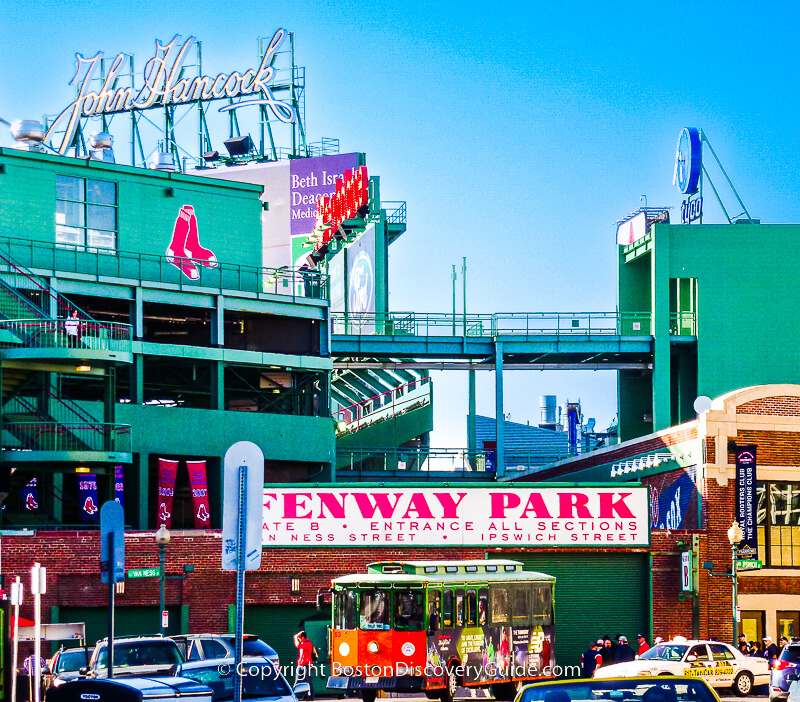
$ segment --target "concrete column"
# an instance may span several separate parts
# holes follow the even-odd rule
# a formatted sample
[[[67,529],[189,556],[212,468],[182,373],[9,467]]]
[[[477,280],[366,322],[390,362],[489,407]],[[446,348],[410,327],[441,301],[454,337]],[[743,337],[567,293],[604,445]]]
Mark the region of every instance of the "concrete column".
[[[654,364],[652,376],[653,422],[651,432],[668,428],[672,423],[671,400],[670,318],[669,225],[659,225],[653,227],[653,248],[651,254],[651,293],[653,320],[654,352]]]
[[[469,460],[471,466],[474,470],[476,466],[475,455],[477,450],[476,421],[476,377],[474,368],[468,371],[468,420],[467,424]]]
[[[144,327],[143,320],[143,289],[137,286],[134,290],[133,308],[131,318],[133,329],[133,338],[139,340],[143,338]]]
[[[225,347],[224,328],[225,300],[223,295],[216,295],[216,307],[214,311],[214,317],[212,331],[212,344],[218,347]]]
[[[211,400],[211,409],[224,410],[225,406],[224,371],[224,363],[221,361],[214,361],[212,365]]]
[[[504,419],[503,394],[503,345],[502,341],[495,340],[495,359],[496,425],[496,476],[499,478],[504,477],[505,473]]]
[[[149,470],[149,454],[145,453],[140,453],[133,458],[138,469],[138,494],[133,496],[138,506],[138,530],[147,530],[150,526],[148,522]],[[134,523],[137,521],[133,519]]]

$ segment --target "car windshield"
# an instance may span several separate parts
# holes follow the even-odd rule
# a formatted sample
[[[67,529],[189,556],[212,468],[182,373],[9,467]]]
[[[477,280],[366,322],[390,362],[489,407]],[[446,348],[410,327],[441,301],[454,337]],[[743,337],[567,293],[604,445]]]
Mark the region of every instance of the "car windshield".
[[[156,641],[114,644],[114,667],[130,667],[152,665],[170,666],[184,662],[175,643],[170,640]],[[101,669],[108,665],[107,656],[107,646],[100,651],[95,668]]]
[[[59,655],[54,673],[73,672],[77,672],[80,668],[88,665],[89,656],[87,651],[83,649],[64,650]]]
[[[261,664],[245,662],[242,666],[243,680],[243,699],[291,696],[291,691],[287,681],[272,664]],[[179,675],[209,686],[213,692],[213,698],[216,702],[220,700],[233,700],[234,684],[233,665],[212,665],[181,670]]]
[[[780,658],[784,661],[791,663],[796,663],[800,662],[800,646],[786,646],[782,652]]]
[[[531,685],[523,690],[518,702],[597,702],[601,700],[625,702],[716,702],[715,696],[703,681],[678,678],[668,680],[656,678],[646,681],[639,679],[615,680],[598,680]]]
[[[655,659],[673,661],[680,661],[689,647],[685,645],[673,644],[659,644],[649,649],[640,655],[640,659]]]

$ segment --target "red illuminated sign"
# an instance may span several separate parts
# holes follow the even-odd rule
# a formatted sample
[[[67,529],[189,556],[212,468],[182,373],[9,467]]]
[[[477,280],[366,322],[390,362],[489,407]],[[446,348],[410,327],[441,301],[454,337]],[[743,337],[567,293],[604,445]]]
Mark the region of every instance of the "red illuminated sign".
[[[314,235],[315,240],[314,252],[318,251],[321,247],[330,242],[342,223],[357,216],[358,211],[367,205],[369,200],[369,186],[367,170],[366,166],[361,166],[355,171],[345,170],[342,179],[336,179],[336,190],[332,196],[323,196],[317,202]]]

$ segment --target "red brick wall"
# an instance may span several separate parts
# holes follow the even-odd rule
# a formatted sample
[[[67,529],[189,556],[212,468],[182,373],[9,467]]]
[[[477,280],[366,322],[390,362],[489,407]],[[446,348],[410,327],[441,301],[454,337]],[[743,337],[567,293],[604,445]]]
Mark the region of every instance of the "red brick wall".
[[[736,408],[736,414],[757,415],[796,416],[800,416],[800,397],[783,396],[770,397],[763,398],[744,403],[740,405]]]

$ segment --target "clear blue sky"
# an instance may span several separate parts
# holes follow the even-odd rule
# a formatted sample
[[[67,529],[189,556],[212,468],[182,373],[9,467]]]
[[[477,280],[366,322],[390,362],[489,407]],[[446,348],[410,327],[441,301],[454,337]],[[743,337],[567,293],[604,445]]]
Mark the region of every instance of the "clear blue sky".
[[[371,174],[380,175],[384,199],[408,202],[408,231],[390,251],[391,310],[448,311],[451,306],[450,265],[468,257],[468,311],[603,311],[615,308],[616,256],[613,221],[639,206],[644,194],[650,206],[673,206],[673,217],[679,216],[680,195],[671,182],[676,139],[683,126],[703,127],[753,216],[765,222],[800,222],[797,69],[798,4],[794,3],[458,2],[204,2],[58,2],[41,0],[22,9],[8,2],[0,5],[0,117],[10,120],[57,112],[70,101],[73,52],[135,53],[138,67],[152,54],[153,40],[192,35],[202,40],[206,72],[233,70],[256,62],[256,38],[282,26],[295,33],[297,61],[307,73],[307,127],[311,142],[324,136],[340,138],[342,151],[365,151]],[[538,421],[538,395],[582,400],[584,412],[604,428],[617,411],[614,373],[518,372],[506,376],[506,410],[514,421]],[[435,444],[465,445],[466,373],[437,375]],[[479,373],[478,411],[494,415],[493,376]],[[722,214],[707,196],[706,221],[722,221]],[[7,131],[0,128],[0,144],[9,145]]]

